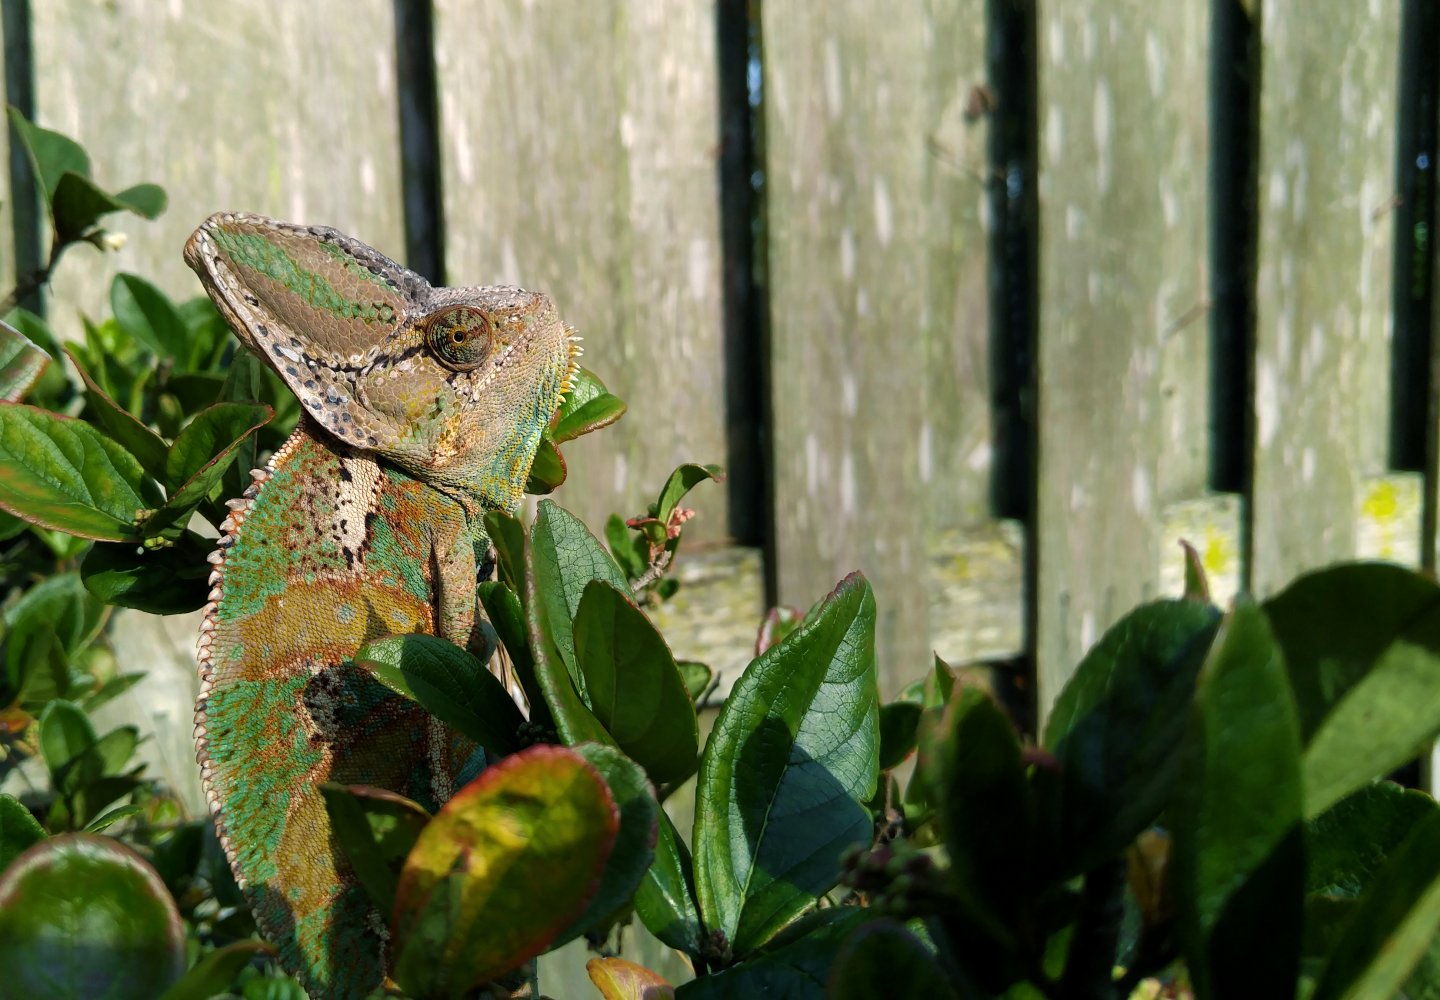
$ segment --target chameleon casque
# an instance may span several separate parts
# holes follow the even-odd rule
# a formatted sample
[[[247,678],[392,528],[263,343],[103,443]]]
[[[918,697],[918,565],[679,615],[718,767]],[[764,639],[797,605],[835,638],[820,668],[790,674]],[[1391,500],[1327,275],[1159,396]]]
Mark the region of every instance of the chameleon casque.
[[[569,387],[579,345],[547,297],[512,287],[439,288],[338,231],[226,213],[212,216],[189,238],[184,255],[242,344],[271,366],[302,403],[302,422],[232,508],[221,528],[198,650],[201,680],[195,735],[203,783],[222,846],[265,934],[278,948],[281,962],[316,997],[365,997],[382,983],[386,930],[333,840],[319,785],[327,781],[383,787],[435,808],[484,764],[481,752],[353,665],[350,657],[368,640],[391,634],[426,632],[478,649],[476,582],[491,566],[483,514],[517,508],[541,434]]]

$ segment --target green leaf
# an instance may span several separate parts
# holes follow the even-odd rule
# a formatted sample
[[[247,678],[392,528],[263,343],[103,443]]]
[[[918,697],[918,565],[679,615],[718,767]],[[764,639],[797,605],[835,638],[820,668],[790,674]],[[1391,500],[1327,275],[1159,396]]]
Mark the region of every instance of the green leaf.
[[[130,804],[110,810],[87,824],[83,829],[88,833],[99,833],[118,822],[142,812],[141,806]]]
[[[153,284],[133,274],[119,273],[113,280],[110,292],[111,305],[116,320],[125,333],[146,346],[158,357],[177,360],[187,371],[192,365],[191,353],[194,346],[185,323],[172,301]]]
[[[916,747],[918,727],[922,710],[920,705],[914,702],[898,701],[884,705],[881,709],[879,719],[880,743],[880,767],[882,771],[890,770],[899,765],[913,753]]]
[[[55,783],[60,785],[67,766],[91,750],[97,744],[97,736],[89,719],[79,707],[69,701],[57,700],[47,705],[39,717],[39,741],[42,755]]]
[[[694,661],[680,660],[676,664],[686,691],[692,702],[696,703],[706,692],[710,686],[714,676],[712,669],[706,664]]]
[[[813,618],[749,665],[721,710],[702,757],[697,787],[696,889],[706,928],[723,933],[738,957],[752,951],[834,885],[840,873],[839,858],[848,847],[871,840],[870,812],[859,804],[873,796],[878,775],[878,698],[874,645],[876,610],[871,588],[862,575],[852,574],[827,598]]]
[[[43,318],[23,308],[16,308],[4,319],[51,359],[58,358],[61,352],[60,343],[54,332]],[[59,409],[71,396],[72,388],[61,366],[57,364],[48,364],[30,391],[31,400],[53,410]]]
[[[192,536],[185,534],[175,546],[160,548],[140,548],[132,543],[96,543],[86,555],[81,565],[81,578],[89,592],[105,603],[160,615],[178,614],[198,609],[206,603],[208,591],[207,578],[212,568],[205,560],[208,552],[194,543]]]
[[[85,237],[102,217],[117,211],[127,211],[145,218],[155,218],[163,211],[166,201],[164,190],[153,184],[136,185],[117,195],[105,191],[87,176],[68,172],[59,178],[50,206],[56,234],[63,243]]]
[[[645,573],[648,565],[648,545],[643,536],[629,528],[624,519],[617,514],[613,514],[606,520],[605,531],[605,540],[611,554],[628,579],[637,579]]]
[[[1346,928],[1316,986],[1311,1000],[1395,996],[1429,948],[1440,927],[1440,810],[1434,810],[1416,827],[1378,873]]]
[[[871,910],[854,907],[831,907],[804,917],[767,947],[748,960],[681,985],[676,990],[677,1000],[728,1000],[732,998],[773,997],[788,1000],[827,1000],[826,981],[842,945],[861,925],[874,918]],[[886,991],[880,997],[902,997],[907,995]]]
[[[357,878],[381,913],[393,911],[397,882],[406,859],[430,818],[429,814],[415,802],[390,791],[362,786],[345,786],[331,782],[320,785],[335,838],[354,870]]]
[[[685,464],[676,468],[671,474],[662,488],[657,502],[655,518],[663,524],[668,522],[672,513],[686,494],[695,486],[707,480],[722,480],[725,472],[721,466],[712,464]]]
[[[525,614],[536,683],[541,695],[541,701],[550,717],[561,740],[569,745],[585,742],[599,742],[613,745],[614,741],[583,701],[569,672],[557,649],[550,618],[543,613],[541,600],[538,594],[534,564],[535,548],[529,545],[526,550],[528,564],[525,576],[529,590],[525,603]],[[568,629],[568,621],[562,624]]]
[[[1355,899],[1362,896],[1391,853],[1396,850],[1416,826],[1428,818],[1437,808],[1435,801],[1423,792],[1407,790],[1388,781],[1361,788],[1306,825],[1307,895],[1318,894],[1340,899]]]
[[[770,609],[763,618],[757,635],[756,646],[756,655],[759,656],[798,628],[804,620],[804,616],[795,608],[777,606]]]
[[[553,728],[553,723],[536,676],[534,661],[530,651],[525,615],[519,598],[508,586],[498,581],[485,581],[477,584],[477,594],[482,607],[510,659],[514,674],[525,694],[532,723]]]
[[[1307,817],[1317,816],[1343,797],[1415,756],[1423,744],[1440,733],[1440,687],[1435,682],[1440,662],[1440,586],[1417,573],[1385,564],[1345,564],[1303,576],[1263,606],[1285,655],[1307,745],[1304,758]]]
[[[31,626],[42,625],[53,630],[67,655],[75,655],[96,638],[107,619],[107,609],[87,591],[74,571],[55,574],[35,584],[5,610],[3,621],[9,633],[7,644],[11,644]]]
[[[21,404],[0,404],[0,464],[7,472],[0,480],[0,507],[31,523],[96,540],[131,541],[141,538],[136,523],[137,512],[153,506],[158,496],[145,478],[142,467],[131,453],[84,422]]]
[[[540,501],[527,549],[527,575],[534,580],[539,610],[560,656],[582,696],[586,693],[575,657],[572,625],[586,586],[593,580],[604,581],[623,594],[629,594],[628,580],[601,544],[574,515],[550,501]]]
[[[551,424],[549,437],[554,443],[559,444],[598,430],[619,420],[627,410],[627,404],[612,394],[605,392],[564,413],[557,413],[557,420]]]
[[[417,633],[380,639],[366,645],[354,655],[354,661],[392,691],[416,702],[436,717],[496,755],[507,755],[518,749],[516,733],[525,720],[502,683],[474,655],[436,636]]]
[[[52,360],[49,354],[8,323],[0,322],[0,402],[17,402],[23,399],[40,380]]]
[[[525,569],[526,563],[526,529],[519,519],[505,511],[489,511],[483,516],[486,533],[495,549],[501,582],[506,583],[517,595],[526,593]]]
[[[619,829],[619,812],[604,781],[592,766],[570,749],[537,745],[494,764],[452,798],[421,833],[400,875],[391,930],[396,947],[395,980],[410,994],[458,996],[538,955],[583,909],[596,890]]]
[[[842,946],[829,973],[827,997],[831,1000],[867,1000],[882,996],[926,998],[942,1000],[959,996],[950,978],[926,946],[900,924],[890,919],[882,919],[860,926]]]
[[[241,940],[209,952],[164,993],[158,1000],[208,1000],[225,994],[238,975],[255,957],[271,950],[265,943],[257,940]]]
[[[1218,627],[1218,611],[1187,599],[1144,604],[1119,620],[1086,655],[1058,697],[1045,730],[1043,745],[1059,759],[1060,773],[1038,770],[1034,779],[1038,803],[1053,834],[1049,859],[1061,876],[1077,875],[1121,850],[1158,816],[1172,790],[1179,761],[1176,752],[1185,733],[1196,677]]]
[[[99,708],[143,681],[149,675],[138,673],[121,674],[111,677],[90,693],[84,696],[80,703],[82,708],[88,713],[93,713]]]
[[[222,402],[208,407],[197,414],[174,440],[166,459],[166,482],[173,488],[170,497],[144,524],[146,534],[176,533],[183,530],[191,511],[214,490],[250,436],[273,418],[273,411],[268,405]]]
[[[602,580],[591,580],[584,589],[574,620],[574,648],[593,712],[623,752],[642,766],[657,785],[674,785],[693,774],[698,764],[698,725],[694,707],[667,643],[642,611],[621,592]]]
[[[1198,678],[1194,707],[1184,750],[1184,768],[1171,805],[1174,836],[1174,880],[1184,953],[1198,998],[1293,995],[1300,947],[1304,869],[1299,726],[1283,658],[1263,614],[1253,604],[1241,603],[1227,617]]]
[[[647,929],[663,943],[695,958],[700,956],[702,947],[700,918],[695,899],[693,868],[689,852],[669,817],[661,811],[654,861],[635,895],[635,912]]]
[[[95,381],[79,360],[75,351],[67,347],[64,351],[84,383],[86,399],[102,429],[118,443],[136,457],[143,469],[154,478],[163,480],[169,446],[151,429],[118,405]]]
[[[602,380],[593,372],[581,366],[577,366],[571,377],[571,390],[567,392],[551,422],[552,426],[557,423],[563,421],[583,407],[588,402],[603,395],[608,395],[608,391]]]
[[[9,105],[8,112],[11,124],[32,164],[43,201],[48,205],[62,177],[67,171],[88,177],[91,169],[89,157],[80,144],[58,132],[46,129],[31,122],[15,106]]]
[[[620,915],[627,911],[654,859],[657,839],[657,820],[660,810],[654,791],[641,768],[615,748],[595,743],[583,743],[570,748],[593,766],[604,780],[619,811],[620,823],[614,845],[598,888],[581,915],[554,939],[553,947],[586,933],[606,929]]]
[[[940,827],[951,864],[950,876],[967,916],[1007,946],[1013,945],[1013,927],[1025,898],[1023,893],[1034,858],[1034,813],[1017,736],[1009,719],[983,690],[963,687],[944,711],[938,734],[919,763],[936,794]]]
[[[184,936],[179,913],[159,876],[139,855],[112,839],[89,835],[66,835],[40,842],[15,859],[0,878],[0,963],[9,995],[43,997],[49,1000],[132,1000],[152,1000],[179,978],[184,968]]]
[[[536,451],[528,477],[525,491],[533,495],[547,495],[564,483],[567,475],[566,463],[554,442],[547,438],[542,438]]]
[[[27,849],[45,838],[44,829],[25,806],[19,800],[8,794],[0,793],[0,874],[4,873],[14,859]]]

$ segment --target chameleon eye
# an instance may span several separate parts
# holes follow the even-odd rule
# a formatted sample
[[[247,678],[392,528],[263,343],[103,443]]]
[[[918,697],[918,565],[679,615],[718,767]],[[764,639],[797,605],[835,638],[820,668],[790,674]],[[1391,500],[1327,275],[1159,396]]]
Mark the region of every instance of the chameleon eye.
[[[462,306],[438,313],[425,320],[424,333],[427,346],[441,363],[457,371],[469,371],[479,366],[489,354],[492,338],[490,323],[483,313],[476,309]]]

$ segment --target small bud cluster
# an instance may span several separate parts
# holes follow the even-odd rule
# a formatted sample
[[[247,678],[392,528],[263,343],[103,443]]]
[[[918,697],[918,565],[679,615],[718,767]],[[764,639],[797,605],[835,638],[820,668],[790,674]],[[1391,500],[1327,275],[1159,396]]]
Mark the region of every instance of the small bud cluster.
[[[863,896],[872,910],[899,916],[907,916],[931,911],[938,896],[943,895],[943,876],[930,855],[913,847],[902,840],[865,847],[855,846],[843,856],[841,882]]]

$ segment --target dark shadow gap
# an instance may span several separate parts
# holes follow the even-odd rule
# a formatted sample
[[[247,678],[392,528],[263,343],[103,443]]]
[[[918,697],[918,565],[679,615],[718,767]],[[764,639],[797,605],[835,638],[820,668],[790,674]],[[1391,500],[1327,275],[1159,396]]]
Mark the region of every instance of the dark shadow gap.
[[[763,548],[766,604],[776,602],[772,469],[768,435],[770,389],[769,346],[766,334],[764,194],[760,16],[759,0],[720,0],[716,6],[716,25],[720,143],[718,181],[721,239],[727,457],[730,533],[738,544]]]
[[[989,208],[991,221],[988,260],[990,391],[994,456],[991,485],[991,507],[995,517],[1019,519],[1026,525],[1023,646],[1025,652],[1030,718],[1035,718],[1034,657],[1036,646],[1038,552],[1035,544],[1038,464],[1038,382],[1036,366],[1039,296],[1038,272],[1037,125],[1036,13],[1034,0],[987,0],[987,76],[995,103],[989,135]]]
[[[406,264],[409,268],[437,284],[445,282],[445,255],[437,73],[434,58],[434,12],[431,0],[394,0],[395,36]]]
[[[1250,497],[1254,446],[1254,369],[1258,235],[1258,195],[1260,48],[1259,29],[1242,0],[1216,0],[1212,5],[1210,68],[1209,254],[1211,277],[1210,344],[1211,361],[1209,486],[1214,490]],[[1248,508],[1241,528],[1242,586],[1248,585],[1251,545]]]
[[[41,220],[42,207],[36,190],[33,169],[12,127],[10,127],[9,154],[10,183],[9,202],[12,211],[14,272],[17,277],[39,271],[45,264]],[[4,0],[0,7],[0,29],[3,29],[6,101],[33,122],[35,115],[35,101],[30,6],[29,0]],[[34,312],[44,314],[43,294],[37,289],[21,300],[20,305]]]

